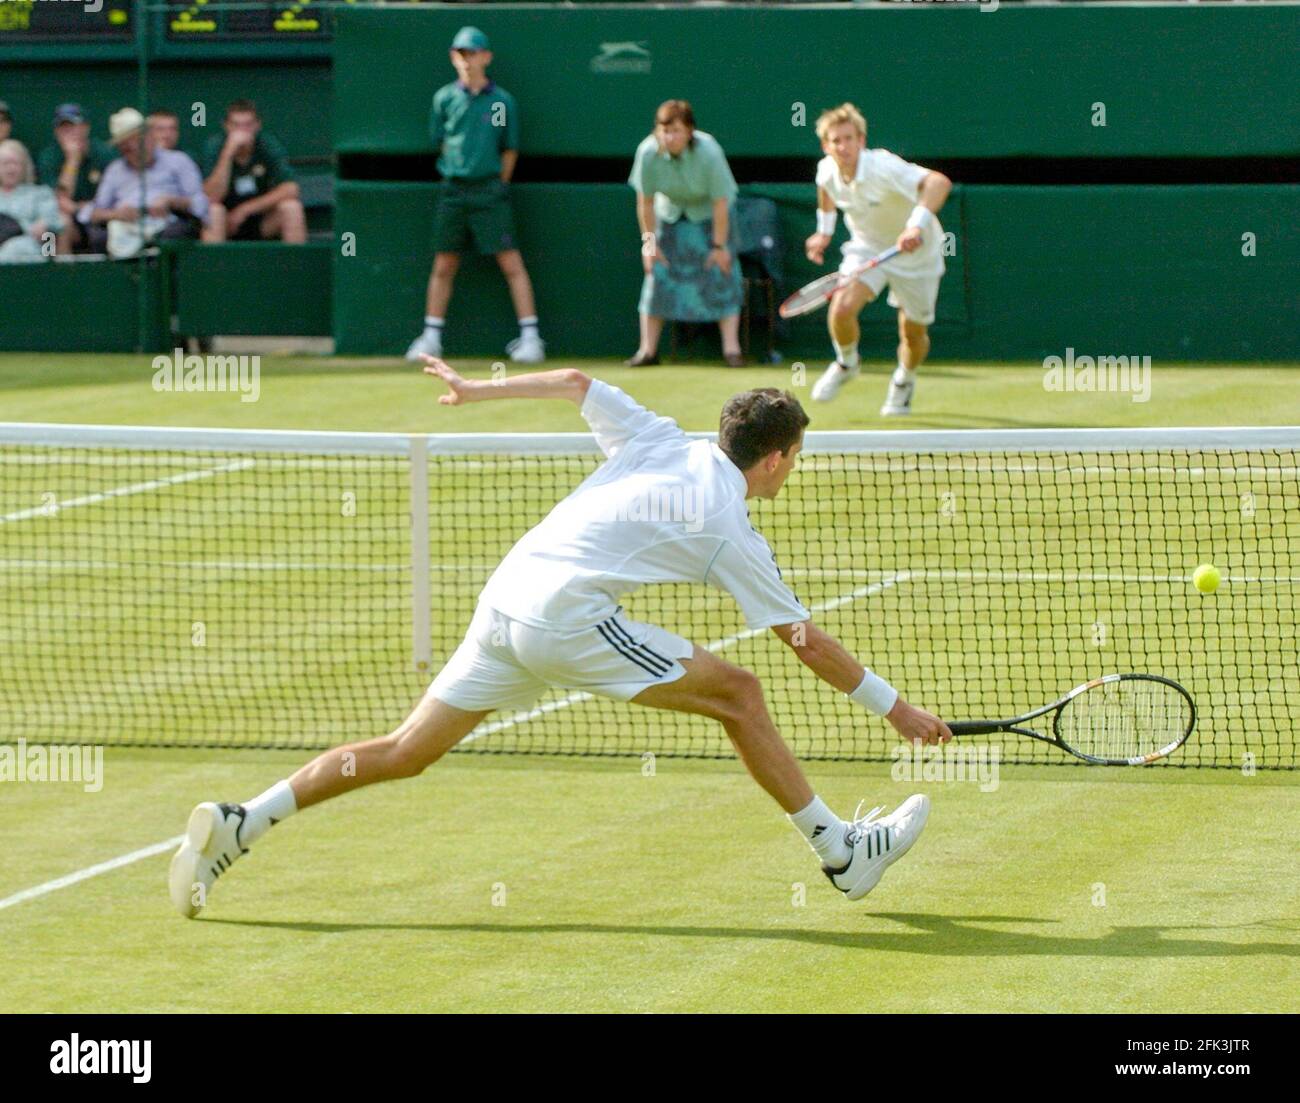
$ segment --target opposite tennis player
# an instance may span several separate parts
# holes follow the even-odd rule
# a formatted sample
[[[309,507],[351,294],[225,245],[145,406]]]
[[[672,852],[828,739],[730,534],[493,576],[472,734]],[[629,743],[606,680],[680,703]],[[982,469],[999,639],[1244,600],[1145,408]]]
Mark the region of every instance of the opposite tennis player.
[[[425,356],[426,372],[446,382],[445,405],[506,398],[565,399],[579,406],[607,460],[512,548],[486,583],[464,640],[407,719],[389,735],[330,749],[246,804],[203,802],[194,809],[170,870],[170,893],[177,910],[192,918],[205,904],[214,881],[272,826],[301,809],[376,782],[416,776],[458,743],[495,709],[525,709],[553,685],[708,717],[720,722],[752,776],[779,804],[816,853],[833,885],[851,899],[863,898],[916,840],[928,819],[929,801],[913,795],[890,815],[841,820],[814,794],[797,761],[773,725],[757,676],[662,628],[622,616],[620,599],[644,584],[700,581],[730,592],[753,630],[769,628],[817,675],[869,711],[886,717],[902,737],[931,743],[952,738],[941,719],[908,703],[811,621],[810,614],[784,583],[767,541],[750,525],[746,498],[776,498],[797,459],[808,418],[794,397],[770,388],[735,395],[722,410],[718,442],[689,439],[672,420],[646,410],[620,390],[572,369],[532,373],[497,382],[465,380],[440,360]],[[662,503],[684,503],[679,518]]]
[[[917,370],[930,350],[928,327],[933,323],[940,279],[945,271],[941,245],[944,232],[936,216],[951,192],[952,182],[944,175],[906,161],[885,149],[866,149],[866,120],[854,105],[846,103],[822,113],[815,128],[826,156],[817,164],[817,231],[806,240],[806,254],[812,262],[821,265],[835,229],[837,211],[844,211],[850,237],[841,248],[840,273],[847,278],[874,256],[895,244],[904,252],[884,265],[864,273],[836,292],[829,305],[828,326],[836,357],[811,390],[814,401],[830,401],[859,371],[859,313],[889,284],[888,304],[898,309],[898,360],[881,414],[894,416],[910,414]]]

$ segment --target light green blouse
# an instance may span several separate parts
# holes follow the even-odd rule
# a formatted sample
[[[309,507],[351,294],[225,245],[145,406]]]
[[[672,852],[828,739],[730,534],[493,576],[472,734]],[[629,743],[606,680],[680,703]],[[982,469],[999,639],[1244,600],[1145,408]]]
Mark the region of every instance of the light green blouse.
[[[56,233],[63,229],[63,221],[54,192],[48,186],[20,184],[10,191],[0,190],[0,213],[6,214],[18,221],[26,232],[34,222],[44,221],[48,229]]]
[[[641,195],[654,194],[656,216],[663,222],[675,222],[684,214],[691,222],[704,222],[712,216],[712,202],[718,198],[735,199],[738,189],[721,146],[712,136],[696,129],[693,146],[689,146],[677,157],[662,153],[653,134],[642,141],[637,148],[628,183]]]

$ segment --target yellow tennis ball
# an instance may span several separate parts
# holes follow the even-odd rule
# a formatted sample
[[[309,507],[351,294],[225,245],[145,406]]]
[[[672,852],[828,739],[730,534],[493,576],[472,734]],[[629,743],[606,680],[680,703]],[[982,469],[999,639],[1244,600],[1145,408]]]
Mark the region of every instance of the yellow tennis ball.
[[[1197,590],[1206,594],[1213,593],[1217,588],[1221,579],[1220,571],[1215,566],[1208,564],[1202,564],[1195,569],[1192,578],[1193,583]]]

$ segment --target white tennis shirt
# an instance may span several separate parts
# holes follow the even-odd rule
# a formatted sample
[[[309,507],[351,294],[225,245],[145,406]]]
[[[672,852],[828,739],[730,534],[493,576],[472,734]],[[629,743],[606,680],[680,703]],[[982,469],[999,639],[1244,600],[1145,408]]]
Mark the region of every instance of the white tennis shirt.
[[[853,239],[865,244],[873,255],[894,246],[917,202],[921,182],[931,170],[905,160],[885,149],[863,149],[852,181],[844,181],[833,157],[826,156],[817,164],[816,181],[843,214]],[[943,230],[936,216],[931,226],[923,232],[922,244],[916,251],[903,254],[888,262],[887,270],[903,276],[930,276],[943,274],[942,246]]]
[[[811,615],[783,581],[769,544],[751,525],[745,501],[746,481],[738,467],[710,440],[690,440],[674,421],[646,410],[618,388],[593,379],[581,410],[607,460],[512,547],[484,587],[479,600],[510,618],[544,629],[578,630],[593,627],[614,615],[623,597],[646,583],[705,582],[732,594],[752,630],[807,621]]]

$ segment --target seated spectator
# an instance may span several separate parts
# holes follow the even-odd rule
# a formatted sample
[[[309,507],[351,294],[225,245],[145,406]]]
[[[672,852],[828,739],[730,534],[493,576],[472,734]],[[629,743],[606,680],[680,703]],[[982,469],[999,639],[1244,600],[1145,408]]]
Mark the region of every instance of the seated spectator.
[[[210,209],[198,170],[191,158],[177,151],[156,149],[140,112],[127,106],[110,118],[110,139],[121,155],[106,168],[88,217],[84,218],[95,251],[108,251],[109,227],[113,221],[130,224],[141,221],[142,208],[145,216],[141,230],[149,240],[199,239]],[[143,195],[140,188],[143,168]]]
[[[105,170],[115,155],[111,147],[90,136],[90,126],[79,104],[65,102],[55,109],[53,124],[54,141],[41,152],[38,159],[38,176],[41,183],[55,190],[66,232],[59,251],[85,251],[89,244],[84,228],[77,218],[87,212]]]
[[[6,101],[0,100],[0,141],[8,140],[12,135],[12,114],[9,106]]]
[[[154,140],[156,148],[168,150],[178,150],[180,135],[179,116],[174,112],[162,108],[151,112],[147,119],[150,134]]]
[[[247,99],[233,101],[228,107],[223,125],[225,136],[213,135],[204,150],[205,191],[213,207],[213,227],[228,240],[252,240],[279,239],[289,244],[306,242],[306,219],[298,187],[283,147],[272,135],[263,132],[255,103]]]
[[[53,189],[35,184],[35,174],[31,157],[22,143],[12,139],[0,140],[0,263],[39,262],[51,254],[43,237],[48,233],[58,235],[63,229],[63,221]]]

